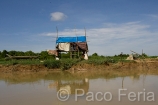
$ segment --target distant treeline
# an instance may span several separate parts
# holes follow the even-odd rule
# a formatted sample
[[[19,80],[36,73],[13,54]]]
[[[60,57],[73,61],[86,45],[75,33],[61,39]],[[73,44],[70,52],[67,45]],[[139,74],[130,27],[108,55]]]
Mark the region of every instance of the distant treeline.
[[[36,53],[32,51],[27,51],[25,52],[21,51],[17,51],[11,50],[13,51],[2,50],[4,51],[0,51],[0,56],[1,60],[3,58],[9,57],[5,54],[8,54],[12,56],[39,56],[40,59],[47,59],[54,58],[54,56],[52,56],[48,55],[47,51],[41,51],[40,53]]]
[[[6,54],[8,54],[12,56],[39,56],[39,59],[52,59],[56,57],[52,55],[50,55],[46,52],[48,51],[41,51],[40,53],[36,53],[32,51],[27,51],[25,52],[21,51],[17,51],[11,50],[13,51],[2,50],[4,51],[0,51],[0,59],[2,59],[8,57]],[[91,58],[100,57],[111,57],[109,56],[98,55],[97,53],[92,53],[94,54],[90,55],[89,54],[89,58],[93,57]],[[117,57],[115,58],[119,57],[123,57],[124,58],[129,56],[129,54],[117,54],[119,55],[110,56],[113,57]],[[62,53],[61,56],[63,58],[69,58],[70,56],[70,54],[68,53]],[[144,52],[143,55],[144,57],[148,57],[147,56]],[[153,56],[156,57],[158,56]]]
[[[122,57],[120,56],[124,57],[128,57],[130,55],[128,54],[119,54],[117,55],[112,56],[115,57]],[[98,55],[97,53],[93,53],[91,56],[95,57],[93,56],[98,56],[105,57],[102,55]],[[108,57],[107,55],[106,57]],[[110,56],[109,55],[109,57],[110,57]]]

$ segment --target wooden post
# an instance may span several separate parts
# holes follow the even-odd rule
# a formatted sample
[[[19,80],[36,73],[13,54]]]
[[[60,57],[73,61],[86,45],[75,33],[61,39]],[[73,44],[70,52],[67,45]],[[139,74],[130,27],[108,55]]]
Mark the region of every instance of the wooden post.
[[[123,66],[123,59],[122,61],[123,52],[121,52],[121,60]]]
[[[72,51],[70,51],[70,57],[72,60]]]
[[[78,59],[80,55],[79,53],[80,53],[78,48]]]
[[[57,33],[55,45],[56,45],[55,48],[56,50],[57,42],[56,44],[58,37],[58,29],[56,25],[56,27]]]

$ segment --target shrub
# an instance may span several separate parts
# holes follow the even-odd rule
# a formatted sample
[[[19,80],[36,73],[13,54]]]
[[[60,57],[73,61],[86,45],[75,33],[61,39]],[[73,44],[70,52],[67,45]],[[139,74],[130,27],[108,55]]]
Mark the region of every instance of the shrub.
[[[14,60],[12,61],[11,62],[12,65],[17,65],[18,63],[18,61]]]
[[[43,61],[45,62],[43,63],[45,67],[50,68],[60,68],[61,62],[57,60],[45,60],[47,61]]]
[[[61,65],[60,69],[62,70],[66,70],[70,68],[75,64],[77,64],[77,62],[81,61],[78,59],[64,59],[62,60],[61,61]]]

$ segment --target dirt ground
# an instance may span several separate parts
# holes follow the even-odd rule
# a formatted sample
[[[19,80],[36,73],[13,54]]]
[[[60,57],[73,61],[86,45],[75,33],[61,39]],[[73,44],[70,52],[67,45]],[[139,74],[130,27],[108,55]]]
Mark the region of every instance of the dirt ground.
[[[110,63],[106,63],[102,65],[88,64],[78,64],[71,67],[68,71],[73,71],[71,72],[78,71],[85,71],[100,70],[98,69],[105,70],[158,70],[158,59],[146,59],[144,60],[137,60],[128,62]],[[11,72],[31,72],[48,71],[52,71],[61,70],[59,69],[49,69],[42,65],[22,65],[16,64],[18,65],[0,65],[0,72],[6,72],[4,73]]]

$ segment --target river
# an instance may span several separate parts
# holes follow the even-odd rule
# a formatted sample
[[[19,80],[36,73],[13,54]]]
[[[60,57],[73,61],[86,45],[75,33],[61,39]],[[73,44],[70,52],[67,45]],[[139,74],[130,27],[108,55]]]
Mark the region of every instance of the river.
[[[76,105],[106,105],[104,104],[113,105],[134,105],[132,104],[139,105],[157,105],[158,101],[158,90],[157,92],[158,86],[158,75],[145,74],[123,75],[113,75],[109,74],[105,75],[104,73],[100,74],[94,73],[89,73],[87,72],[75,74],[67,72],[42,72],[40,73],[5,73],[0,75],[0,105],[71,105],[69,104]]]

